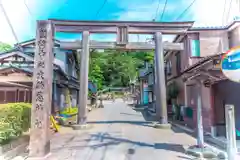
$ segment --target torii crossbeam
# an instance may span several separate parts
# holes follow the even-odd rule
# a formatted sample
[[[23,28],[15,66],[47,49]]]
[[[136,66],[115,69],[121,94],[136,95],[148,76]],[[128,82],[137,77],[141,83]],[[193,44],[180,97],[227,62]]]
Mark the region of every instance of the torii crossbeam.
[[[80,85],[79,102],[81,102],[79,106],[78,121],[79,126],[86,124],[86,112],[88,88],[88,75],[89,53],[90,48],[103,49],[107,48],[114,49],[133,49],[148,50],[155,49],[155,77],[156,85],[155,89],[156,97],[156,108],[158,120],[162,124],[168,124],[167,116],[166,93],[164,66],[164,59],[163,50],[183,50],[183,44],[163,43],[162,40],[162,34],[185,34],[193,24],[193,22],[153,22],[103,21],[72,21],[51,19],[49,20],[37,21],[36,50],[34,62],[35,63],[34,71],[32,97],[32,109],[30,147],[30,158],[38,158],[45,157],[50,151],[50,137],[49,133],[50,113],[52,98],[52,82],[53,68],[52,64],[53,58],[53,49],[54,45],[53,40],[55,32],[65,32],[82,33],[82,41],[72,43],[68,42],[60,42],[60,47],[70,49],[81,49],[80,76]],[[128,33],[138,34],[154,34],[155,45],[146,43],[128,43]],[[90,33],[117,33],[117,39],[115,43],[90,41]]]

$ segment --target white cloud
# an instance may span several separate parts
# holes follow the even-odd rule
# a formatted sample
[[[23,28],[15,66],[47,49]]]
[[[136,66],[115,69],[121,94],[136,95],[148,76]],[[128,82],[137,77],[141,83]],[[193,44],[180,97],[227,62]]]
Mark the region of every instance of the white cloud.
[[[192,11],[192,19],[196,21],[195,22],[194,26],[202,27],[207,26],[221,26],[225,20],[224,26],[225,25],[229,23],[234,19],[232,18],[238,14],[237,9],[238,5],[236,5],[236,0],[232,0],[232,5],[230,6],[230,0],[227,0],[227,3],[225,7],[225,12],[224,17],[226,17],[226,20],[223,19],[223,15],[224,9],[225,0],[197,0],[190,10],[191,13]],[[230,7],[230,11],[229,8],[229,6]],[[229,15],[228,13],[229,10]]]
[[[29,21],[30,17],[30,16],[23,2],[23,0],[2,0],[2,3],[7,14],[19,40],[22,40],[19,38],[29,34],[27,31],[31,29],[30,26],[31,21]],[[0,41],[2,41],[8,43],[12,45],[12,44],[16,43],[16,42],[9,26],[3,13],[1,9],[0,10],[0,23],[1,21],[0,30]]]
[[[15,32],[20,29],[19,23],[22,23],[24,20],[20,17],[23,17],[25,15],[23,11],[21,11],[21,6],[18,5],[20,4],[12,5],[12,4],[16,3],[13,0],[2,0],[2,3],[7,14],[11,22],[13,27],[14,27]],[[16,42],[10,28],[2,11],[1,9],[0,16],[1,25],[0,32],[0,41],[5,41],[3,42],[11,43],[11,44]],[[15,14],[13,11],[11,7],[15,8]]]
[[[117,20],[134,21],[151,21],[156,18],[157,22],[158,21],[163,9],[165,1],[160,1],[160,5],[159,0],[155,0],[149,1],[151,0],[145,1],[133,0],[129,1],[123,0],[124,1],[120,1],[119,6],[121,8],[123,8],[123,10],[114,14],[113,13],[113,17],[117,17]],[[180,3],[180,4],[175,3],[173,4],[168,4],[165,11],[165,16],[172,15],[174,19],[175,18],[176,10],[178,10],[180,5],[181,6],[184,4]],[[152,35],[138,35],[134,34],[136,35],[130,35],[129,37],[129,41],[134,42],[144,42],[152,37]],[[167,41],[172,42],[175,37],[175,35],[163,35],[163,41]],[[158,11],[159,12],[156,13],[158,5],[159,5]],[[157,13],[157,17],[156,16]]]
[[[231,22],[235,16],[240,15],[238,11],[238,7],[237,0],[232,0],[232,3],[230,7],[230,0],[227,0],[226,7],[224,5],[226,0],[196,0],[189,10],[183,15],[181,20],[191,20],[195,21],[194,26],[202,27],[207,26],[217,26],[222,25],[223,21],[225,25]],[[124,9],[120,12],[113,15],[119,20],[133,20],[150,21],[155,18],[157,8],[158,4],[158,0],[152,1],[135,1],[137,0],[125,1],[124,0],[120,2],[119,6]],[[177,2],[169,1],[166,8],[164,16],[168,18],[167,21],[174,21],[192,2],[192,0],[178,0]],[[165,1],[161,1],[160,4],[158,16],[159,17],[163,9]],[[226,19],[223,19],[223,15],[224,7],[225,7],[225,12],[224,17]]]
[[[157,17],[158,18],[162,11],[164,6],[165,1],[160,1],[160,5],[158,0],[153,1],[155,0],[149,1],[151,0],[145,1],[140,1],[132,0],[130,1],[120,1],[119,7],[123,9],[122,11],[115,14],[112,16],[116,16],[118,20],[127,20],[132,21],[130,20],[136,21],[140,21],[138,20],[145,21],[151,21],[156,18],[156,12],[158,7]],[[179,7],[180,6],[175,4],[177,3],[174,3],[174,5],[167,5],[167,7],[166,9],[168,13],[174,13]],[[159,9],[158,6],[158,4],[159,5]]]

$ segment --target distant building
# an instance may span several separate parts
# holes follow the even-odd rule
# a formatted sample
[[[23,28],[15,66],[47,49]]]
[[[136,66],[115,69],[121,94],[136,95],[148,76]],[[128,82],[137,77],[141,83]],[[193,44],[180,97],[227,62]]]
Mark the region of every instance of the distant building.
[[[143,105],[148,105],[150,110],[152,110],[152,112],[155,112],[155,103],[154,86],[154,69],[153,65],[152,65],[147,62],[145,62],[144,67],[139,70],[139,74],[140,88],[140,95],[141,93],[140,100],[140,104]]]

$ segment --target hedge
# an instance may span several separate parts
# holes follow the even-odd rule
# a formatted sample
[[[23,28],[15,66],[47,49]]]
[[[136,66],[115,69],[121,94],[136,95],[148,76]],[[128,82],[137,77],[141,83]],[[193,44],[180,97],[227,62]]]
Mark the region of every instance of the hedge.
[[[29,103],[9,103],[7,104],[1,104],[0,107],[0,144],[5,144],[14,139],[22,135],[22,133],[26,131],[30,128],[31,110],[31,104]]]

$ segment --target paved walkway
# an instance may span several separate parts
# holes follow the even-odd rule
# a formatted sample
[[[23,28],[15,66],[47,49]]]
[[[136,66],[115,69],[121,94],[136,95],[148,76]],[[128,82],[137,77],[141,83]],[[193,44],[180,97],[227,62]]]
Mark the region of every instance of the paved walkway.
[[[88,119],[89,123],[92,128],[87,130],[77,132],[73,131],[65,131],[65,133],[58,134],[54,136],[51,142],[51,151],[52,153],[48,160],[151,160],[157,160],[163,158],[167,160],[180,160],[189,159],[184,153],[184,147],[195,144],[195,140],[189,136],[176,130],[161,130],[150,127],[150,122],[145,121],[141,113],[133,110],[128,106],[122,102],[116,101],[115,103],[109,102],[105,103],[105,108],[95,110],[89,113]]]
[[[161,159],[166,160],[189,160],[193,159],[184,154],[184,148],[195,144],[196,140],[190,136],[176,129],[172,130],[168,130],[156,129],[151,127],[151,122],[147,122],[143,117],[141,113],[133,110],[124,103],[120,101],[113,102],[105,102],[105,108],[96,109],[89,113],[88,117],[88,121],[91,128],[87,130],[78,131],[74,131],[70,129],[63,128],[60,133],[55,134],[52,138],[51,143],[51,154],[47,160],[157,160]]]

